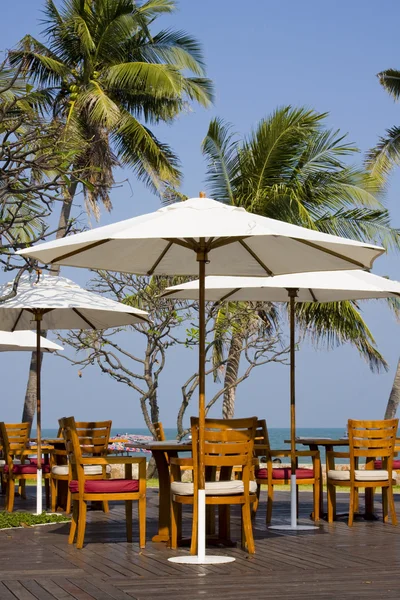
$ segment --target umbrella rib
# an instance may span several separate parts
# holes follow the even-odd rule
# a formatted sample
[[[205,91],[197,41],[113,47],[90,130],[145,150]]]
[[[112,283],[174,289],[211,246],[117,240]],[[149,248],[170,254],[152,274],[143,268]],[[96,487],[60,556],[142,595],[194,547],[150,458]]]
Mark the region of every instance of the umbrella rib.
[[[154,271],[170,249],[174,242],[170,241],[169,241],[167,245],[161,253],[153,265],[147,273],[147,275],[153,275]]]
[[[309,241],[296,238],[293,237],[292,239],[298,242],[311,247],[325,253],[355,265],[365,270],[366,265],[358,261],[329,249],[323,247],[319,245]]]
[[[223,302],[231,296],[233,295],[242,289],[243,288],[235,288],[220,298],[219,303]]]
[[[91,329],[96,330],[97,328],[83,315],[82,314],[77,308],[73,307],[72,308],[73,312],[75,312]]]
[[[21,309],[15,322],[11,329],[11,332],[14,332],[23,313],[24,309]]]
[[[55,261],[50,261],[51,263],[55,262],[59,263],[64,260],[71,257],[87,251],[91,249],[99,246],[109,242],[112,240],[110,239],[106,239],[104,240],[100,240],[88,245],[85,245],[83,248],[72,251],[66,254],[60,256],[55,259],[53,260]]]
[[[273,276],[273,272],[264,264],[251,248],[241,239],[238,239],[239,242],[242,246],[266,272],[269,276]]]
[[[213,250],[236,242],[240,242],[243,240],[248,238],[250,236],[233,236],[231,237],[222,237],[216,238],[216,240],[211,242],[210,249],[212,249]],[[210,238],[209,242],[214,239],[215,238]]]
[[[196,246],[182,240],[178,238],[164,238],[166,241],[171,242],[174,244],[178,245],[190,250],[194,251],[196,250]]]
[[[318,302],[318,301],[312,289],[310,288],[309,287],[309,291],[312,297],[314,302]]]

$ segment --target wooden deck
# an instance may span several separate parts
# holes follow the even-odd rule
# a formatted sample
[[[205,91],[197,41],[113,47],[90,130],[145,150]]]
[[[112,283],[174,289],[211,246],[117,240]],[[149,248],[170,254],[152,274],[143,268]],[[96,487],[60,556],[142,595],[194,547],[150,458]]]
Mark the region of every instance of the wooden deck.
[[[279,533],[265,529],[265,503],[261,503],[255,525],[256,555],[252,558],[238,547],[229,549],[213,549],[208,552],[229,554],[237,558],[234,563],[217,566],[185,566],[168,563],[167,558],[175,554],[163,544],[147,543],[146,549],[139,552],[136,534],[133,545],[125,543],[123,505],[113,505],[109,514],[95,511],[89,513],[85,548],[78,550],[67,544],[68,525],[56,525],[0,531],[0,600],[138,600],[206,598],[210,600],[234,600],[249,597],[253,600],[287,598],[305,599],[380,598],[399,599],[400,529],[378,521],[373,522],[357,521],[351,530],[344,519],[329,527],[324,521],[319,529],[311,532]],[[148,491],[148,540],[155,531],[158,498],[156,489]],[[289,494],[278,492],[274,521],[279,522],[289,516]],[[310,523],[307,517],[311,510],[311,495],[304,491],[301,495],[301,522]],[[348,494],[340,494],[338,511],[346,511]],[[232,537],[239,539],[239,518],[233,518]],[[33,502],[17,501],[17,508],[33,507]],[[184,526],[187,534],[190,527],[190,517],[188,513]],[[379,515],[381,506],[377,500],[376,507]]]

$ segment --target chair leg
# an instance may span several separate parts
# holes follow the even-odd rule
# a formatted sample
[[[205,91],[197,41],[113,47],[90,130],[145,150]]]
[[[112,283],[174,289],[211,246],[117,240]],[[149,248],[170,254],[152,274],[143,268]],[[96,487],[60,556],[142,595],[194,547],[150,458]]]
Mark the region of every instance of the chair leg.
[[[328,516],[328,523],[332,523],[336,517],[336,491],[335,486],[328,483],[327,486],[327,494]]]
[[[255,547],[253,533],[251,518],[251,508],[249,504],[246,503],[242,505],[242,531],[243,529],[246,544],[249,554],[255,554]]]
[[[354,507],[354,512],[357,513],[359,512],[359,488],[355,488],[355,492]],[[373,490],[372,491],[373,493]]]
[[[79,501],[79,514],[77,532],[77,542],[76,547],[80,550],[83,546],[85,533],[86,523],[87,503],[84,501]]]
[[[257,484],[256,499],[252,506],[252,518],[253,520],[256,516],[260,500],[260,496],[261,486],[260,484]]]
[[[388,489],[389,501],[392,525],[397,525],[397,518],[395,506],[393,490],[393,486],[390,486],[389,491]]]
[[[320,480],[316,479],[314,483],[313,490],[314,515],[314,521],[317,522],[320,520],[320,516],[319,512],[320,506],[320,492],[321,494],[320,485]]]
[[[267,525],[271,523],[272,515],[273,502],[274,492],[274,486],[272,485],[268,485],[267,509],[266,512],[266,523]]]
[[[68,541],[69,544],[73,544],[75,540],[75,536],[79,519],[79,503],[76,499],[73,502],[73,509],[71,523],[69,536]]]
[[[170,542],[171,549],[177,549],[178,543],[178,518],[179,520],[178,512],[178,503],[173,501],[171,497],[171,508],[170,512],[171,516]]]
[[[57,480],[52,477],[51,477],[50,481],[51,489],[51,510],[53,513],[56,512],[57,507],[56,502],[57,498],[58,486],[58,480]]]
[[[48,510],[50,507],[50,483],[49,478],[46,478],[45,481],[45,491],[46,509]]]
[[[14,505],[15,491],[15,483],[14,479],[10,478],[11,479],[8,479],[7,491],[6,500],[6,511],[9,512],[13,512]]]
[[[355,488],[351,486],[350,491],[350,497],[349,510],[348,525],[350,528],[353,524],[354,516],[355,494]]]
[[[386,487],[382,487],[382,504],[383,518],[383,522],[386,523],[388,522],[388,488]]]
[[[108,501],[103,501],[103,512],[105,513],[109,513],[109,505]]]
[[[197,551],[198,539],[197,539],[198,517],[198,503],[196,498],[194,498],[193,507],[192,533],[190,552],[191,555],[196,555]]]
[[[140,497],[138,502],[139,524],[139,544],[140,548],[145,548],[146,542],[146,496],[144,495],[141,499]]]
[[[21,498],[25,500],[26,500],[26,484],[25,480],[21,479],[20,481],[19,479],[19,493]]]
[[[132,543],[132,531],[133,527],[132,508],[133,504],[132,500],[126,500],[125,503],[126,528],[127,543]]]
[[[70,514],[71,512],[71,493],[68,486],[67,496],[66,509],[66,514]]]

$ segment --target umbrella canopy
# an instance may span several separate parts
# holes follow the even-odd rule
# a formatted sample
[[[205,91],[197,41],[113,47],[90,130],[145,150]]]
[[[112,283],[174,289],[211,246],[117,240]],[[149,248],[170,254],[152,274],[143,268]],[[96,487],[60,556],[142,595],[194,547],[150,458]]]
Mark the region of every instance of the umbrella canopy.
[[[381,298],[400,296],[400,282],[394,281],[360,270],[347,271],[310,272],[268,277],[220,277],[210,276],[205,278],[205,296],[208,301],[219,302],[227,301],[282,302],[290,301],[290,363],[291,369],[290,384],[291,430],[291,526],[278,526],[277,529],[302,529],[297,524],[296,471],[296,452],[295,375],[295,302],[326,302]],[[179,299],[199,299],[200,282],[197,280],[167,288],[163,296]]]
[[[36,351],[40,356],[41,350],[41,330],[58,329],[102,329],[133,324],[139,322],[147,321],[147,313],[143,311],[111,300],[85,290],[73,282],[65,278],[48,275],[42,275],[33,279],[28,276],[22,276],[19,282],[16,295],[0,305],[0,326],[8,331],[24,330],[35,325],[36,331]],[[42,513],[41,448],[41,361],[37,359],[37,453],[38,457],[37,478],[37,514]],[[12,288],[13,282],[0,287],[0,296],[5,296]]]
[[[141,274],[194,275],[199,271],[194,250],[212,252],[212,259],[207,266],[207,274],[220,275],[264,276],[307,271],[334,270],[350,268],[371,268],[374,259],[384,252],[383,248],[322,233],[250,213],[243,209],[205,198],[195,198],[182,202],[176,203],[151,213],[22,250],[17,253],[32,257],[46,264],[54,262],[58,264]]]
[[[95,330],[127,325],[147,320],[147,313],[143,311],[112,300],[94,293],[87,291],[68,279],[49,275],[41,275],[38,281],[27,276],[21,276],[16,296],[0,304],[0,326],[7,331],[23,330],[35,327],[33,314],[37,313],[41,314],[41,330],[68,329],[91,329]],[[0,287],[0,295],[6,295],[12,287],[12,282]]]
[[[225,300],[234,301],[253,301],[288,302],[288,289],[297,289],[296,302],[327,302],[381,298],[400,296],[400,282],[391,280],[365,271],[357,270],[344,271],[309,272],[284,275],[273,277],[233,277],[207,276],[205,280],[206,300],[217,302]],[[187,283],[167,288],[163,295],[171,298],[182,299],[199,299],[199,279]]]
[[[36,344],[37,342],[35,333],[32,331],[17,331],[13,332],[5,331],[0,331],[0,352],[13,351],[31,351],[36,349]],[[62,351],[63,347],[41,336],[40,341],[42,351],[47,352]]]
[[[190,557],[195,564],[204,564],[208,562],[224,562],[227,557],[205,557],[205,532],[204,528],[205,508],[204,430],[205,422],[205,313],[204,280],[206,273],[216,275],[268,276],[294,272],[347,269],[352,268],[370,268],[375,258],[384,252],[383,248],[333,236],[253,214],[241,208],[219,203],[200,194],[201,198],[195,198],[173,204],[152,213],[30,248],[17,252],[44,262],[87,268],[94,268],[139,274],[184,275],[198,275],[200,280],[199,311],[199,408],[198,557]],[[174,557],[175,562],[180,562],[183,557]]]

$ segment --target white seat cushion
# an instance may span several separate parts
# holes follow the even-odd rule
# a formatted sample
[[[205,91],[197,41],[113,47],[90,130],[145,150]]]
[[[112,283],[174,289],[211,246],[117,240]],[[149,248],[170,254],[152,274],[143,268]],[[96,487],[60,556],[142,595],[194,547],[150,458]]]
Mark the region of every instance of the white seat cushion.
[[[4,459],[0,459],[0,468],[4,467],[6,465],[6,461]],[[18,465],[16,464],[21,464],[21,460],[19,459],[14,459],[13,462],[13,464]]]
[[[85,475],[102,475],[102,465],[84,465],[84,471]],[[69,471],[68,465],[57,465],[52,467],[52,473],[55,475],[68,475]],[[107,464],[106,469],[106,473],[109,474],[111,473],[111,466]]]
[[[233,480],[231,481],[226,481],[206,482],[206,495],[226,495],[243,494],[244,490],[243,480]],[[171,485],[171,491],[177,495],[193,495],[193,483],[187,482],[173,482]],[[256,493],[257,489],[257,485],[255,481],[250,481],[250,493]]]
[[[0,468],[4,466],[5,466],[6,462],[4,461],[6,460],[0,459]]]
[[[355,481],[383,481],[388,479],[389,475],[387,470],[355,470]],[[338,470],[328,470],[328,479],[342,481],[346,481],[350,480],[350,471]]]

